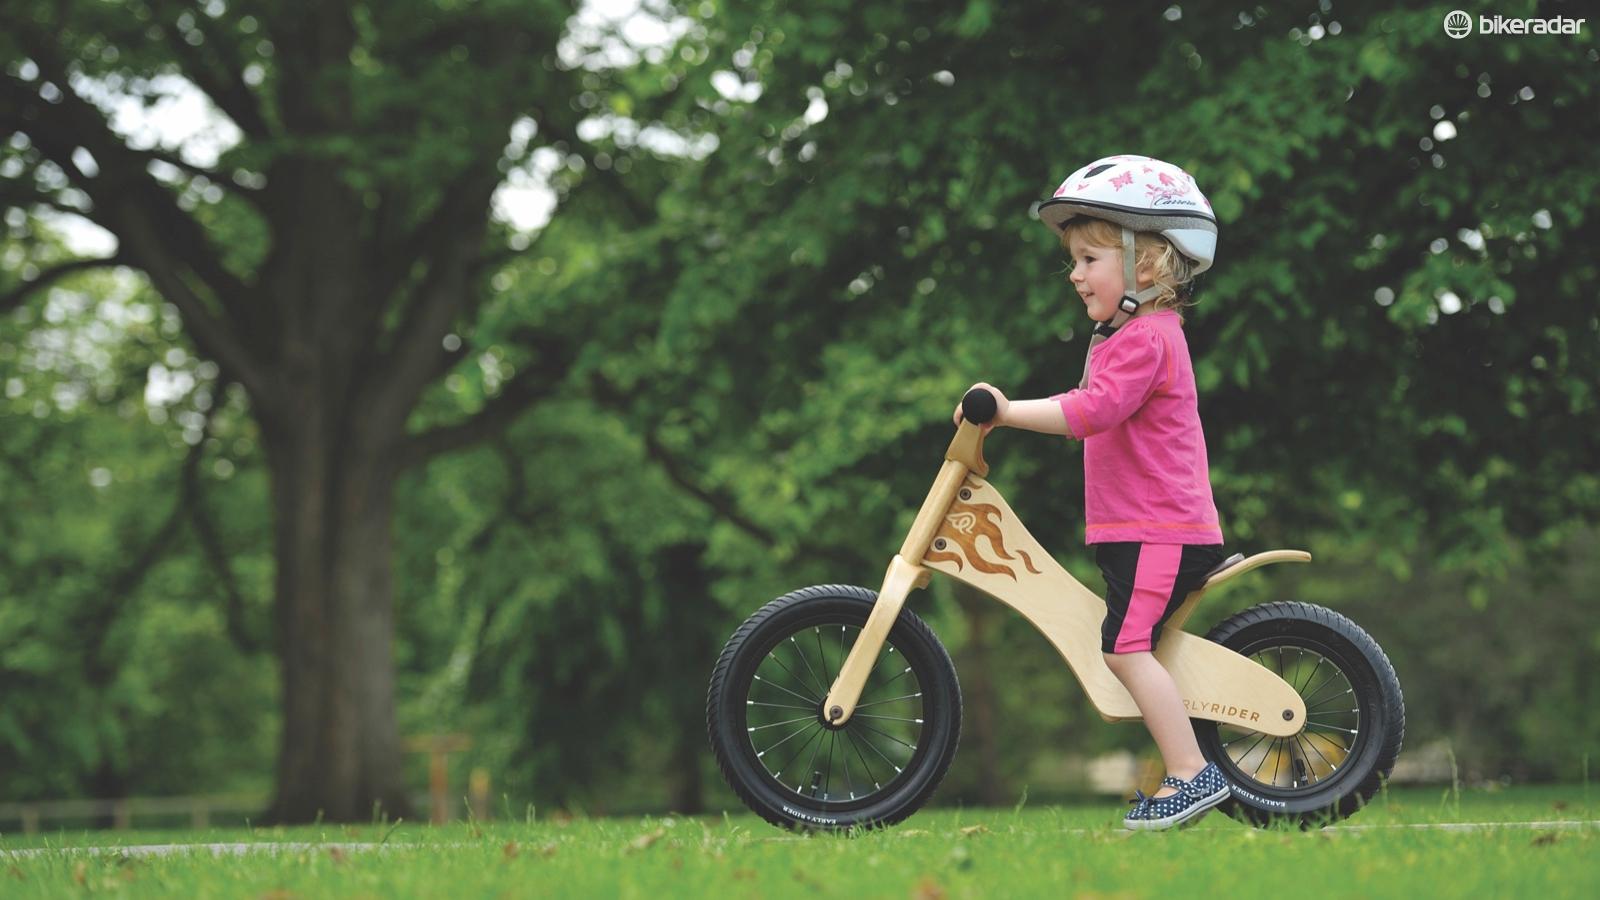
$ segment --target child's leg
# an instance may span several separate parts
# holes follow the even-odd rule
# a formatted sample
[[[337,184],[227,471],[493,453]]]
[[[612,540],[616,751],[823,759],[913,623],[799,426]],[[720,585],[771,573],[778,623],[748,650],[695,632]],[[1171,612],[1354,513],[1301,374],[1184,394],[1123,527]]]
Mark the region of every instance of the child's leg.
[[[1206,761],[1199,748],[1189,718],[1174,680],[1150,651],[1104,654],[1107,665],[1129,691],[1161,753],[1167,774],[1186,780],[1191,779],[1205,767]],[[1164,787],[1154,796],[1161,797],[1176,793],[1175,788]]]
[[[1097,560],[1108,583],[1107,616],[1102,625],[1102,648],[1107,666],[1129,691],[1161,752],[1167,774],[1188,781],[1206,766],[1175,681],[1152,653],[1161,628],[1181,602],[1198,571],[1207,569],[1217,549],[1148,543],[1101,544],[1097,549]],[[1177,791],[1165,787],[1154,796],[1167,796]]]

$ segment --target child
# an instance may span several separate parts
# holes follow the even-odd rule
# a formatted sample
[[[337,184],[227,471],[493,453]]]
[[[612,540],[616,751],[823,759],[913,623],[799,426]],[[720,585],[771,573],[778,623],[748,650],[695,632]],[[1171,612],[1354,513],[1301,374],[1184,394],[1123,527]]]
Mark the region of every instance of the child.
[[[1163,829],[1193,821],[1228,797],[1231,789],[1219,769],[1203,758],[1174,680],[1152,653],[1165,623],[1192,588],[1223,559],[1221,533],[1209,483],[1206,449],[1197,410],[1196,384],[1178,309],[1189,302],[1192,278],[1211,266],[1217,230],[1213,212],[1191,177],[1176,166],[1142,156],[1110,156],[1073,173],[1039,209],[1039,217],[1058,233],[1073,262],[1070,279],[1096,325],[1080,388],[1045,399],[1010,401],[995,387],[979,383],[995,395],[998,410],[991,424],[1064,435],[1084,442],[1086,535],[1107,584],[1107,614],[1101,629],[1105,663],[1130,692],[1160,750],[1168,773],[1154,796],[1138,793],[1124,824],[1130,829]]]

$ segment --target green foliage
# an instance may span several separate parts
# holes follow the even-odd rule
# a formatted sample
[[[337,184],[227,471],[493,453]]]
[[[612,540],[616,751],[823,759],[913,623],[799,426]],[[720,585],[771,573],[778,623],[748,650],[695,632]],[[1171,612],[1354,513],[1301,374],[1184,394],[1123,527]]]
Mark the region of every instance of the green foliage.
[[[514,373],[575,358],[559,389],[505,434],[403,479],[395,532],[401,720],[406,733],[470,730],[478,741],[462,765],[486,764],[514,797],[577,805],[668,806],[717,790],[700,731],[704,683],[721,640],[764,600],[809,582],[877,583],[939,464],[951,405],[977,379],[1035,398],[1075,384],[1088,338],[1051,236],[1027,212],[1067,171],[1108,152],[1148,153],[1193,171],[1222,219],[1219,259],[1188,318],[1223,529],[1239,549],[1309,545],[1319,564],[1231,589],[1227,604],[1292,596],[1345,609],[1390,648],[1413,706],[1416,741],[1450,737],[1469,772],[1569,778],[1581,751],[1598,746],[1583,581],[1524,587],[1587,548],[1600,497],[1594,466],[1600,341],[1594,244],[1596,52],[1592,31],[1576,37],[1447,40],[1442,13],[1366,3],[1319,13],[1277,3],[1223,12],[1051,4],[693,4],[679,44],[640,62],[571,68],[543,51],[491,72],[464,69],[504,31],[559,35],[570,10],[562,4],[411,2],[353,6],[348,129],[286,143],[244,141],[217,164],[247,174],[288,153],[338,161],[346,188],[393,203],[396,226],[423,219],[476,145],[506,141],[505,98],[522,97],[557,158],[549,176],[562,204],[549,226],[517,242],[460,328],[472,351],[421,400],[412,431],[464,420],[495,400]],[[0,465],[0,792],[10,796],[206,788],[264,780],[276,726],[268,612],[274,568],[259,440],[241,397],[223,390],[147,287],[84,274],[0,317]],[[986,652],[996,685],[996,763],[1004,790],[1026,783],[1042,758],[1148,744],[1138,727],[1101,725],[1048,647],[1013,616],[993,620],[989,647],[971,639],[972,615],[941,588],[917,599],[968,672]],[[1008,431],[987,442],[995,479],[1036,536],[1089,585],[1099,586],[1081,548],[1081,470],[1072,444]],[[213,412],[198,472],[244,606],[236,615],[188,518],[126,592],[108,595],[175,508],[190,433]],[[138,5],[75,4],[69,34],[123,36],[121,58],[78,47],[86,74],[131,80],[174,69],[171,46],[137,40],[154,14]],[[192,208],[230,272],[259,271],[270,246],[257,215],[188,184]],[[67,256],[9,208],[1,291]],[[261,45],[260,22],[299,15],[294,4],[266,4],[221,44],[259,66],[263,95],[281,90],[283,72]],[[194,376],[179,400],[147,402],[156,364]],[[0,148],[8,198],[38,161],[15,142]],[[947,796],[979,797],[985,778],[962,757]],[[1489,639],[1525,621],[1541,636],[1510,653]],[[755,100],[723,96],[718,71],[761,88]],[[651,124],[694,152],[639,137]],[[32,21],[57,24],[54,4],[34,4]],[[50,349],[69,336],[94,348]]]
[[[0,684],[0,791],[15,799],[79,794],[176,793],[262,786],[273,752],[276,670],[259,645],[267,639],[263,605],[272,576],[264,522],[255,513],[264,492],[250,426],[234,398],[214,396],[215,367],[195,358],[180,340],[176,320],[142,285],[122,274],[87,274],[54,287],[39,303],[0,320],[0,473]],[[202,526],[229,551],[232,574],[247,606],[228,611],[224,583],[197,541]],[[182,485],[192,455],[195,495]]]

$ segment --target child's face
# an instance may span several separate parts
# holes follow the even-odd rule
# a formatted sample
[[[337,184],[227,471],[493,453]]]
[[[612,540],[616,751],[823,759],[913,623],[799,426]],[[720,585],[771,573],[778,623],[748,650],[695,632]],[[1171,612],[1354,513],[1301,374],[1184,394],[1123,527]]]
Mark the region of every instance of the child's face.
[[[1088,317],[1097,322],[1109,321],[1116,315],[1118,302],[1123,295],[1125,282],[1122,269],[1121,249],[1096,246],[1083,242],[1077,235],[1070,237],[1069,246],[1073,266],[1069,280],[1086,304]]]
[[[1069,279],[1086,304],[1088,317],[1097,322],[1107,322],[1114,318],[1125,289],[1121,248],[1095,246],[1084,241],[1075,233],[1068,241],[1073,267]],[[1140,289],[1147,287],[1153,282],[1146,270],[1140,270],[1136,275]]]

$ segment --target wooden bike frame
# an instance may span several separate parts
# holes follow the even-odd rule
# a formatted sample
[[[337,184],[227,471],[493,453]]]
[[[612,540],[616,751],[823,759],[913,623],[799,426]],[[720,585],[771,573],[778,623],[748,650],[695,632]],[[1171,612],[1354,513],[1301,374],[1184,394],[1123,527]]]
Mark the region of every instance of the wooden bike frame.
[[[1132,697],[1105,664],[1100,647],[1100,626],[1107,610],[1104,601],[1069,574],[1032,537],[996,489],[985,479],[989,469],[982,456],[983,429],[964,420],[950,445],[942,467],[901,548],[891,562],[869,618],[850,651],[822,706],[837,726],[849,721],[872,666],[911,589],[925,587],[936,570],[974,587],[1018,611],[1049,640],[1084,687],[1095,709],[1110,722],[1141,717]],[[1189,595],[1170,619],[1154,653],[1175,680],[1190,715],[1280,737],[1296,734],[1305,726],[1306,710],[1302,699],[1288,683],[1266,667],[1182,628],[1205,591],[1230,578],[1267,563],[1311,560],[1305,551],[1278,550],[1258,554],[1222,570]]]

